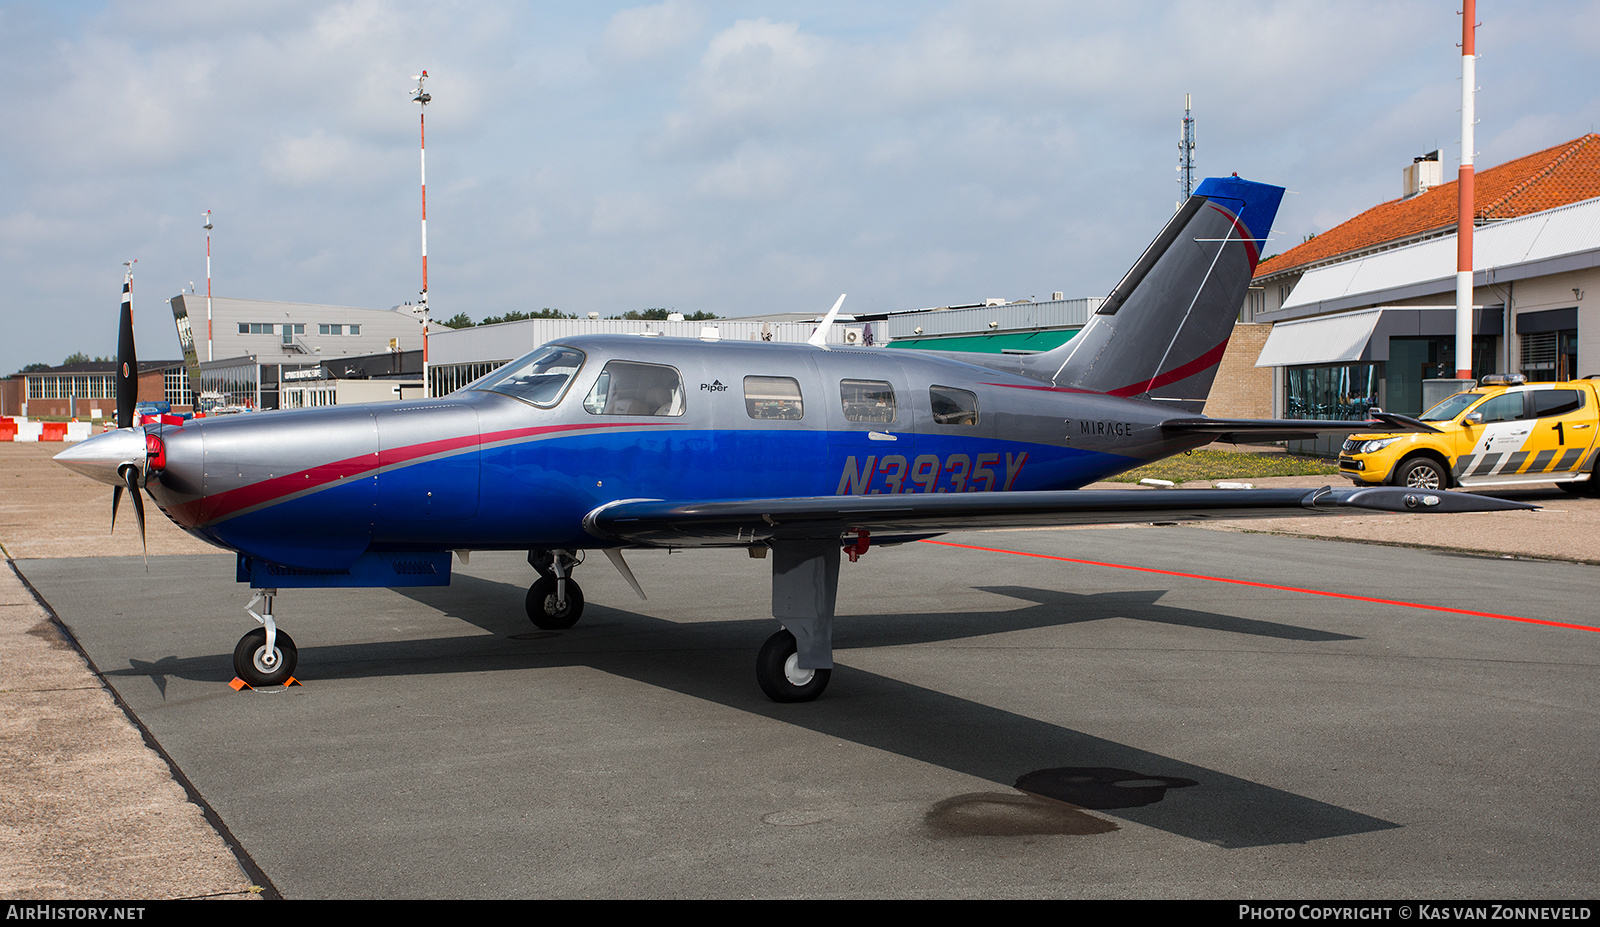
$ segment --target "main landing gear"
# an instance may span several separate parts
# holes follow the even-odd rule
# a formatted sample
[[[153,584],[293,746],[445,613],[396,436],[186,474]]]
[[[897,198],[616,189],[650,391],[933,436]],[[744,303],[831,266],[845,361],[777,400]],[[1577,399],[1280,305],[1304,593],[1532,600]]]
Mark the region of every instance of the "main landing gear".
[[[782,703],[808,702],[819,697],[829,684],[833,665],[831,635],[837,595],[841,547],[836,539],[819,540],[775,540],[771,542],[773,565],[772,613],[784,627],[768,639],[759,652],[756,663],[756,678],[763,692],[774,701]],[[842,548],[854,563],[870,544],[864,529],[854,544]]]
[[[768,638],[759,651],[756,669],[757,680],[763,692],[774,702],[787,703],[811,701],[820,696],[830,680],[832,669],[800,669],[796,637],[785,628]]]
[[[574,626],[581,616],[584,605],[582,590],[570,576],[571,570],[582,562],[582,557],[569,550],[531,550],[527,560],[539,574],[539,578],[530,586],[525,603],[527,615],[534,625],[543,630],[565,630]]]
[[[246,611],[264,626],[246,633],[237,644],[234,653],[234,669],[238,677],[255,688],[283,685],[290,679],[297,664],[297,648],[288,634],[277,629],[272,611],[272,602],[277,589],[264,589],[257,592],[246,607]],[[254,611],[254,605],[263,601],[263,611],[260,615]]]
[[[858,530],[856,541],[842,547],[838,539],[777,539],[767,542],[773,561],[772,612],[782,626],[760,649],[756,663],[756,678],[764,694],[779,703],[807,702],[818,698],[826,688],[832,675],[832,624],[836,603],[841,553],[847,553],[853,562],[866,552],[871,542],[865,530]],[[570,574],[581,561],[581,552],[566,549],[530,550],[527,559],[540,576],[529,589],[525,604],[529,619],[542,630],[564,630],[575,626],[585,605],[582,592]],[[617,552],[608,551],[621,573],[643,598],[643,593]]]

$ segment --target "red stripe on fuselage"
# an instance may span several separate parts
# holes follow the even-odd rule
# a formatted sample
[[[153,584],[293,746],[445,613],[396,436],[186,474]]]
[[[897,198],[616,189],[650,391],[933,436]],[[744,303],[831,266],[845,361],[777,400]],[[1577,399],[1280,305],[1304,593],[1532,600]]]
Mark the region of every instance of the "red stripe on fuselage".
[[[375,453],[331,462],[293,473],[225,491],[174,507],[167,513],[180,524],[189,527],[213,524],[247,510],[349,479],[366,476],[388,467],[456,450],[560,432],[620,427],[617,422],[544,426],[453,437],[404,447],[383,449]]]

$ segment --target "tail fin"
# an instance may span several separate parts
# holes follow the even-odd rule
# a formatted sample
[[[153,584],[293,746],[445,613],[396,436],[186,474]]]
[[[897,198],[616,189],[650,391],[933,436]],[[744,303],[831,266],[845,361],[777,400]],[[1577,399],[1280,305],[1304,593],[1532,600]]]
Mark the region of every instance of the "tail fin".
[[[1206,179],[1120,281],[1082,331],[1058,349],[1028,358],[1032,373],[1051,379],[1058,386],[1159,401],[1197,413],[1206,399],[1284,191],[1279,187],[1229,177]]]

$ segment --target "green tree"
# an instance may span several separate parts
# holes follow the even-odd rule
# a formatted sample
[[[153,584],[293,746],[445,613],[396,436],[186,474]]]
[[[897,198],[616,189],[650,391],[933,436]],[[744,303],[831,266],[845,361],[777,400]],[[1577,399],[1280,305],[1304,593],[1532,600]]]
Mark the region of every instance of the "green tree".
[[[74,352],[66,357],[62,362],[62,366],[76,364],[87,363],[92,360],[88,355],[81,352]]]
[[[448,319],[439,321],[440,325],[454,329],[458,329],[474,327],[476,323],[464,312],[458,312],[456,315]]]
[[[546,307],[537,312],[513,311],[500,316],[491,316],[485,318],[478,324],[483,325],[531,319],[575,319],[579,316],[565,313],[553,308]]]
[[[665,321],[674,310],[662,307],[655,307],[642,310],[630,310],[619,315],[611,316],[611,319]],[[684,321],[705,321],[714,320],[720,317],[706,311],[697,311],[691,314],[683,314]]]

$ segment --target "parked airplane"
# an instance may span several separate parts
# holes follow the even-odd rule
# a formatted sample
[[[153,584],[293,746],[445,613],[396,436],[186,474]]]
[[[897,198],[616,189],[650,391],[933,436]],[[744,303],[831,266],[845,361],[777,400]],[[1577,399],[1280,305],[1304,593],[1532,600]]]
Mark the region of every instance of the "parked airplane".
[[[119,428],[58,454],[57,462],[106,483],[131,492],[143,531],[141,489],[188,532],[238,554],[238,579],[259,590],[247,609],[263,625],[243,636],[233,655],[238,676],[254,686],[284,683],[296,667],[297,649],[272,612],[279,589],[448,584],[453,551],[525,549],[538,576],[525,598],[528,616],[540,628],[569,629],[583,612],[584,597],[572,574],[586,550],[602,550],[643,597],[621,553],[626,547],[737,547],[773,561],[772,612],[782,626],[760,650],[756,676],[775,701],[813,700],[829,682],[840,556],[967,527],[1166,521],[1360,511],[1458,512],[1530,507],[1485,497],[1401,488],[1085,492],[1079,486],[1219,439],[1272,440],[1329,432],[1433,430],[1397,414],[1362,422],[1217,420],[1199,416],[1283,190],[1235,178],[1209,179],[1169,222],[1079,334],[1056,350],[1030,355],[980,355],[787,344],[587,335],[552,342],[443,398],[132,426],[131,395],[119,398]],[[132,357],[130,317],[124,305],[124,357]]]

